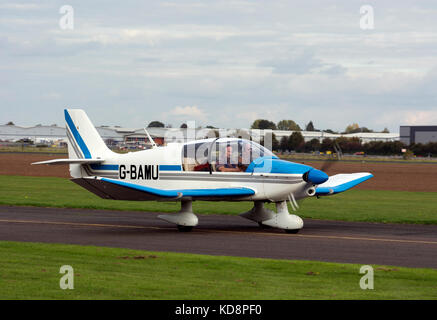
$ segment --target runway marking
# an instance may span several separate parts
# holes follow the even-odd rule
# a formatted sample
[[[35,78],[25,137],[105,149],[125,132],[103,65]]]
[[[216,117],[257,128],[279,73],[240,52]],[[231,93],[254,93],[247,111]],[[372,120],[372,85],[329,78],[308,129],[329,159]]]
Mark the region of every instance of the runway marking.
[[[0,219],[0,222],[11,223],[19,223],[40,224],[65,225],[78,226],[104,227],[125,228],[129,228],[134,229],[132,228],[141,229],[161,229],[159,230],[166,229],[172,230],[175,228],[167,227],[169,228],[159,227],[152,227],[140,226],[122,225],[100,224],[81,223],[69,222],[46,221],[24,220],[8,220]]]
[[[343,236],[315,235],[311,235],[295,234],[291,235],[287,234],[275,234],[255,232],[245,232],[218,230],[213,230],[214,232],[231,233],[237,233],[246,234],[253,235],[251,234],[259,235],[263,235],[289,237],[312,238],[330,239],[345,240],[349,240],[372,241],[388,242],[407,243],[430,244],[437,245],[437,241],[413,240],[398,239],[376,238],[355,237],[347,236]],[[207,228],[203,230],[208,230]]]
[[[241,231],[213,230],[214,229],[196,229],[196,233],[202,232],[205,233],[218,233],[237,234],[254,235],[271,236],[293,238],[313,238],[324,239],[347,240],[370,241],[404,243],[427,244],[437,245],[437,241],[414,240],[398,239],[376,238],[355,237],[349,236],[340,236],[318,235],[301,235],[295,234],[291,235],[287,234],[265,233],[261,232]],[[10,220],[0,219],[0,222],[11,223],[47,224],[56,225],[84,226],[93,227],[116,228],[141,229],[166,230],[175,230],[175,227],[163,227],[141,226],[123,225],[101,224],[82,223],[70,222],[45,221],[25,220]]]

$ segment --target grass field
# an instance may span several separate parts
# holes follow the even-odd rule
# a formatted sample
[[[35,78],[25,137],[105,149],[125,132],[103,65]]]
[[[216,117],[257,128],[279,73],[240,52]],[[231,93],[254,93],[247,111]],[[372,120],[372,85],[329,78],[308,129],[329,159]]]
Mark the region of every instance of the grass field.
[[[374,290],[362,290],[358,284],[363,275],[359,273],[361,265],[298,261],[229,257],[142,251],[87,246],[10,242],[1,241],[0,246],[0,299],[437,299],[437,270],[374,266]],[[59,283],[61,278],[60,269],[64,265],[71,265],[74,270],[74,290],[60,290]]]
[[[0,152],[7,153],[36,153],[63,154],[68,154],[68,149],[66,148],[50,147],[38,147],[18,146],[0,146]]]
[[[429,192],[384,191],[368,190],[351,190],[342,194],[318,199],[314,198],[305,199],[301,204],[298,214],[305,218],[353,221],[404,223],[437,224],[437,198],[435,193]],[[173,212],[179,210],[180,203],[166,202],[143,202],[104,200],[83,189],[67,179],[48,177],[0,176],[0,205],[16,205],[54,207],[64,207],[119,210]],[[201,214],[237,214],[249,210],[252,206],[252,202],[220,202],[220,206],[215,202],[196,201],[193,206],[194,212]]]

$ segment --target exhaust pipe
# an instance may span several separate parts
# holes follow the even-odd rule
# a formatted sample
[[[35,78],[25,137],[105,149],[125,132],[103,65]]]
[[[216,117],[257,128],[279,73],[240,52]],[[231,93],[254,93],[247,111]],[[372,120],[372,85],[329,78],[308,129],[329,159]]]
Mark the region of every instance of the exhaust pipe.
[[[306,190],[306,194],[311,197],[315,195],[316,194],[316,190],[315,187],[311,187]]]

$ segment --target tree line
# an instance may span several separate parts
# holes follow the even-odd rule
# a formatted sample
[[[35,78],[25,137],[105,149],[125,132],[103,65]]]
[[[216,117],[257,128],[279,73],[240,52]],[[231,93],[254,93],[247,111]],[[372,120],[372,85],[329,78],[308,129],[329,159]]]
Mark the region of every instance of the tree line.
[[[304,138],[301,133],[296,131],[289,136],[282,137],[279,141],[273,133],[272,146],[273,151],[317,152],[335,151],[335,144],[340,148],[342,152],[352,154],[358,152],[362,152],[369,155],[403,155],[402,149],[405,149],[411,152],[415,155],[422,156],[437,156],[437,142],[430,142],[426,144],[416,143],[407,145],[399,141],[372,141],[363,143],[360,138],[354,137],[350,138],[344,137],[339,137],[335,139],[325,138],[320,143],[319,139],[315,139],[305,142]]]
[[[264,129],[292,131],[303,131],[299,125],[295,121],[291,120],[281,120],[276,124],[272,121],[265,119],[257,119],[251,124],[251,129]],[[337,134],[341,133],[344,134],[364,132],[375,132],[375,131],[363,126],[363,127],[359,126],[356,122],[347,126],[344,131],[340,132],[335,131],[330,129],[322,130],[325,132]],[[315,131],[320,132],[320,129],[316,129],[312,121],[310,121],[304,126],[304,131]],[[388,129],[384,127],[383,133],[389,133]]]
[[[335,144],[340,148],[342,152],[351,154],[358,152],[362,152],[369,155],[403,155],[402,149],[406,149],[410,153],[420,156],[437,156],[437,142],[432,142],[425,144],[416,144],[406,145],[399,141],[372,141],[364,143],[357,137],[350,138],[344,137],[340,137],[335,139],[325,138],[320,143],[319,139],[315,139],[305,142],[304,138],[301,133],[302,129],[294,120],[282,120],[277,123],[266,119],[257,119],[251,124],[251,129],[264,129],[293,131],[291,135],[282,137],[279,141],[273,133],[272,139],[272,147],[273,151],[317,152],[335,151]],[[375,132],[367,127],[361,127],[356,122],[347,126],[343,132],[343,134],[363,132]],[[316,128],[311,120],[305,126],[305,131],[321,131]],[[165,124],[154,121],[148,127],[158,126],[163,128]],[[322,131],[331,133],[340,133],[329,129]],[[383,133],[389,133],[388,129],[384,127]],[[186,128],[186,124],[182,124],[180,128]],[[215,128],[211,126],[206,126],[209,128]]]

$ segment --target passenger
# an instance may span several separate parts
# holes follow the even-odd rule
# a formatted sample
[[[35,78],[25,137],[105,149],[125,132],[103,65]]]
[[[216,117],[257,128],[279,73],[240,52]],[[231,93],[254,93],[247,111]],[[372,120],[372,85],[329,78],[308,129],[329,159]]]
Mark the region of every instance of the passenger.
[[[232,150],[232,146],[228,145],[226,148],[226,161],[225,163],[221,163],[219,162],[216,166],[216,171],[225,172],[240,172],[242,171],[240,167],[236,164],[232,164],[231,161]]]
[[[209,171],[210,169],[210,164],[207,162],[203,164],[200,164],[194,167],[194,171]]]

